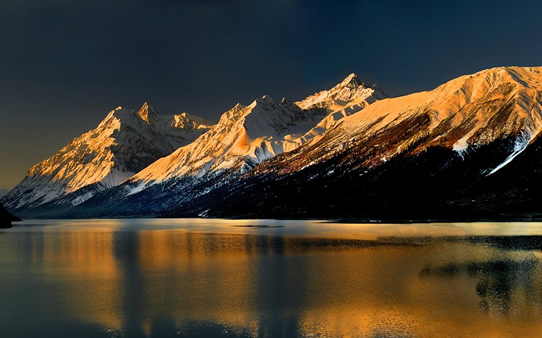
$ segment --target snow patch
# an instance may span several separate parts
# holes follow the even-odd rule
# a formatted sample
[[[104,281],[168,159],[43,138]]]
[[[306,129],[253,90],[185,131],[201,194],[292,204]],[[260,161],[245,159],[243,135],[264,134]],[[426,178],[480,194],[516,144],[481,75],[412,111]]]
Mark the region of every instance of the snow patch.
[[[79,205],[80,204],[93,197],[94,195],[94,193],[92,192],[88,192],[76,198],[72,201],[72,205],[75,206]]]
[[[460,159],[464,159],[465,155],[468,151],[468,145],[464,137],[453,144],[452,149],[454,151],[462,158]]]
[[[143,182],[142,182],[135,186],[131,186],[127,185],[125,188],[126,194],[127,196],[132,195],[138,193],[143,190],[147,187],[145,183]]]
[[[203,211],[199,213],[198,212],[198,216],[204,218],[208,216],[208,213],[210,209],[208,209]]]
[[[460,139],[453,144],[452,149],[457,152],[460,153],[465,152],[468,147],[468,146],[467,140],[470,135],[466,135],[466,136]]]
[[[524,138],[520,137],[516,142],[514,146],[514,151],[508,156],[504,162],[500,164],[488,173],[486,176],[492,175],[493,174],[505,166],[526,149],[528,145],[530,140],[528,138]]]

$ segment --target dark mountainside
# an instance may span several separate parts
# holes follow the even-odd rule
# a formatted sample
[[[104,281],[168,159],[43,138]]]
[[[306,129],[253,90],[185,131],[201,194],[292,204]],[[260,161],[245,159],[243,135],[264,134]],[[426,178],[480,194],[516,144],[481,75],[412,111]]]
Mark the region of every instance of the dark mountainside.
[[[501,153],[499,149],[512,147],[510,141],[503,140],[500,144],[484,146],[474,153],[462,158],[454,152],[444,148],[434,147],[420,154],[400,156],[375,169],[336,170],[331,174],[327,174],[340,159],[336,158],[306,170],[282,177],[273,173],[246,175],[239,183],[222,187],[167,216],[194,216],[194,211],[199,205],[212,206],[203,211],[209,217],[272,218],[323,218],[390,221],[475,220],[526,220],[541,219],[542,189],[531,182],[542,182],[542,174],[539,170],[525,171],[541,164],[541,151],[542,142],[538,141],[535,149],[520,154],[513,165],[488,176],[481,170],[482,164],[493,164]]]

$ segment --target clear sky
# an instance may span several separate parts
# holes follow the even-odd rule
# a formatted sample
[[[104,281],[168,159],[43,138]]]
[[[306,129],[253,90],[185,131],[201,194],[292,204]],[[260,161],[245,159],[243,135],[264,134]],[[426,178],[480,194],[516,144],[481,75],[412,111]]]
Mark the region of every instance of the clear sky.
[[[137,110],[145,100],[163,114],[187,112],[217,121],[220,114],[237,103],[248,104],[257,97],[267,94],[277,99],[285,97],[295,100],[332,86],[353,71],[368,84],[377,83],[388,95],[397,96],[422,90],[429,90],[452,78],[484,69],[503,65],[542,66],[542,19],[542,1],[508,1],[324,0],[42,0],[1,0],[0,9],[0,188],[12,188],[21,180],[32,165],[52,155],[75,137],[97,126],[110,110],[119,105]]]

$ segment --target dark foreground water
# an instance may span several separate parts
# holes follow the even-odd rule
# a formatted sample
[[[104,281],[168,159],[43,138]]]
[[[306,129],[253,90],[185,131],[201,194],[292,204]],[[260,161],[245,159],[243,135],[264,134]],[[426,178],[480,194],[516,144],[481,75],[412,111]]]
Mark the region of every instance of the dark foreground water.
[[[142,220],[26,221],[11,229],[0,230],[0,337],[214,337],[218,336],[319,337],[440,337],[444,336],[539,337],[542,331],[542,236],[542,223],[473,223],[396,225],[374,224],[339,224],[303,221],[163,220]]]

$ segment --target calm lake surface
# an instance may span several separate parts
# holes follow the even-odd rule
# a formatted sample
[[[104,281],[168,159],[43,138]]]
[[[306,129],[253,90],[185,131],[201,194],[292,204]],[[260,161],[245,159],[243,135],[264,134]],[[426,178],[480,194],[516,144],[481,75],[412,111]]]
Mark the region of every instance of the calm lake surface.
[[[171,219],[99,220],[55,220],[23,221],[13,228],[0,230],[0,337],[214,337],[218,336],[265,337],[431,337],[440,336],[539,337],[542,333],[542,223],[457,223],[435,224],[341,224],[311,221]]]

